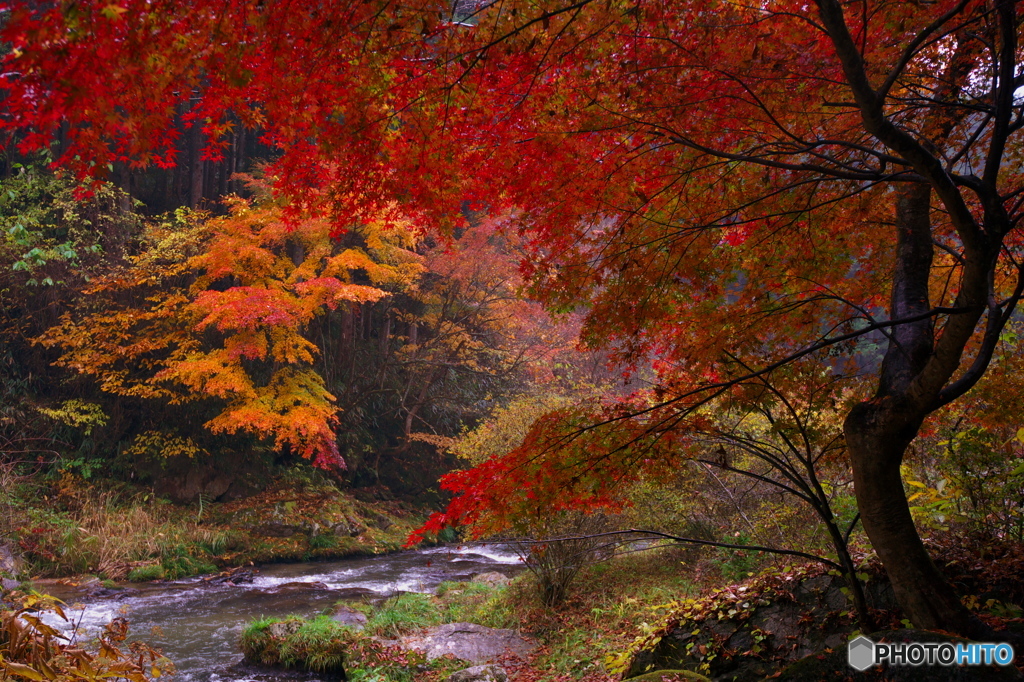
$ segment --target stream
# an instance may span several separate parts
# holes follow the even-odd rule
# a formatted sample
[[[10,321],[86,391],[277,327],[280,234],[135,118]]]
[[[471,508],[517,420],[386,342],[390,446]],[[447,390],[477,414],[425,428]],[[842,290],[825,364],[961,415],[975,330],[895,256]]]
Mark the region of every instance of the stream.
[[[70,634],[76,627],[78,639],[91,637],[114,617],[125,615],[131,623],[131,637],[143,640],[161,650],[177,667],[176,682],[276,682],[280,680],[322,681],[317,674],[275,671],[243,665],[238,641],[245,623],[260,617],[313,616],[343,600],[376,600],[402,592],[432,592],[440,582],[466,580],[480,572],[497,571],[511,575],[521,566],[517,555],[496,546],[467,545],[456,547],[439,547],[374,557],[322,562],[262,565],[251,584],[210,583],[198,578],[169,582],[129,585],[125,591],[108,596],[86,599],[72,588],[55,585],[44,590],[72,605],[85,600],[84,604],[66,611],[75,624],[70,630],[65,622],[50,617],[50,624]]]

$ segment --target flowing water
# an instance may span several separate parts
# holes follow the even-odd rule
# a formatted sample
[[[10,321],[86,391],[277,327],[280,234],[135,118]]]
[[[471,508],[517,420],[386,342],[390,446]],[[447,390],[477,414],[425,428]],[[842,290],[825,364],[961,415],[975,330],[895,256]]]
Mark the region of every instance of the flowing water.
[[[478,572],[497,571],[512,575],[520,564],[517,555],[490,545],[433,548],[362,559],[261,566],[251,585],[211,584],[198,578],[174,582],[136,585],[121,593],[86,600],[71,590],[45,590],[70,603],[85,601],[83,608],[70,610],[67,615],[75,621],[79,637],[88,637],[112,618],[123,615],[130,619],[132,636],[158,647],[176,664],[176,682],[275,682],[281,680],[322,680],[317,674],[271,671],[245,666],[237,645],[244,624],[258,617],[313,616],[341,600],[375,600],[401,592],[430,592],[442,581],[466,580]]]

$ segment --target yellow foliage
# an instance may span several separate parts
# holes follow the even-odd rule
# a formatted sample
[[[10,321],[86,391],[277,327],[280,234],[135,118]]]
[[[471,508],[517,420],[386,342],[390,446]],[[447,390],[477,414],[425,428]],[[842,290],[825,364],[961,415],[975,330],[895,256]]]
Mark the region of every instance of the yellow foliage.
[[[150,430],[139,434],[134,438],[130,446],[125,450],[125,454],[137,456],[154,456],[162,458],[169,458],[182,456],[193,458],[197,455],[203,455],[207,452],[197,445],[193,440],[172,435],[159,431]]]
[[[107,422],[107,417],[100,405],[74,399],[65,401],[57,408],[36,408],[40,413],[66,425],[82,428],[85,435],[90,435],[93,428],[97,426],[103,427]]]

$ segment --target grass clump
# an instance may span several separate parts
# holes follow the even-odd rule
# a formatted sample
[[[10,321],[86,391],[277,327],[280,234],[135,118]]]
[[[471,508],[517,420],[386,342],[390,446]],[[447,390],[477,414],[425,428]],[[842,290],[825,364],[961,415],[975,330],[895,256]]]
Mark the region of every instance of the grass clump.
[[[241,637],[241,647],[246,661],[261,665],[313,671],[314,672],[344,674],[345,653],[351,648],[352,633],[325,616],[321,616],[310,620],[293,617],[282,619],[260,619],[249,624],[244,630]]]
[[[162,564],[151,564],[132,569],[127,576],[128,582],[147,582],[157,580],[163,580],[165,577],[165,572]]]
[[[442,611],[436,599],[430,595],[414,593],[402,593],[383,602],[370,614],[365,627],[366,634],[387,638],[395,638],[418,628],[441,624],[444,620],[442,616]]]
[[[308,544],[310,550],[325,550],[337,548],[340,545],[339,540],[334,534],[317,534],[309,537]]]
[[[443,622],[470,622],[493,628],[517,628],[520,624],[512,608],[512,602],[506,597],[506,588],[489,585],[484,583],[462,582],[446,582],[439,585],[436,593]]]
[[[246,661],[253,664],[341,675],[351,682],[440,682],[465,665],[460,662],[445,658],[428,662],[422,653],[407,651],[381,643],[364,634],[356,633],[325,616],[321,616],[308,620],[292,616],[284,619],[260,619],[249,624],[242,633],[241,646]]]

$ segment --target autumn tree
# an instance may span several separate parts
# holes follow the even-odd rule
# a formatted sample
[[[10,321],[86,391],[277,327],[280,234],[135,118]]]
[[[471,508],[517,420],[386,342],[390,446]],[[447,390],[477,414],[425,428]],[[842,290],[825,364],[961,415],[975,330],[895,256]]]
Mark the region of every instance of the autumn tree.
[[[510,207],[534,248],[526,266],[537,296],[556,309],[586,308],[586,340],[613,349],[627,365],[656,360],[663,388],[657,403],[620,404],[597,423],[581,414],[563,424],[565,434],[602,432],[602,446],[580,461],[576,483],[615,471],[602,465],[657,467],[695,411],[744,377],[723,370],[738,357],[757,375],[814,353],[844,356],[874,377],[874,396],[851,409],[844,424],[862,520],[908,617],[919,627],[974,632],[968,613],[928,556],[910,516],[899,465],[927,415],[964,395],[983,376],[1024,287],[1019,265],[1021,192],[1020,18],[1013,0],[763,2],[752,6],[709,0],[457,3],[455,9],[433,2],[303,3],[109,3],[98,1],[15,10],[3,34],[14,50],[3,60],[4,128],[18,130],[23,148],[46,145],[60,132],[66,141],[63,164],[84,174],[100,173],[109,161],[173,164],[173,112],[188,99],[191,124],[203,126],[212,156],[234,125],[258,125],[283,153],[273,168],[279,190],[300,198],[308,186],[321,189],[319,205],[344,226],[396,200],[423,225],[451,229],[466,202],[495,212]],[[886,351],[877,363],[865,350],[870,334],[881,334]],[[568,495],[565,503],[598,504],[601,495]]]
[[[273,204],[257,206],[236,198],[228,215],[214,220],[195,215],[150,231],[151,247],[88,285],[82,303],[39,339],[64,351],[56,364],[96,377],[104,391],[120,395],[182,403],[211,398],[221,401],[221,410],[205,424],[214,433],[248,432],[289,449],[327,469],[342,467],[332,426],[336,422],[334,399],[313,367],[319,348],[305,336],[315,317],[341,305],[380,300],[386,293],[372,285],[352,283],[354,270],[388,271],[355,251],[335,249],[327,237],[331,227],[323,220],[308,219],[286,222]]]
[[[488,181],[501,182],[510,202],[523,206],[522,227],[536,235],[535,291],[556,306],[587,301],[589,340],[618,347],[626,363],[648,356],[658,361],[665,390],[658,404],[610,414],[602,426],[632,447],[640,437],[682,431],[698,406],[745,377],[731,378],[723,369],[740,357],[755,376],[812,353],[845,355],[875,375],[875,394],[846,415],[845,430],[863,525],[885,565],[906,615],[918,626],[972,632],[968,613],[929,558],[910,516],[899,465],[927,415],[965,394],[984,373],[1023,288],[1019,259],[1021,103],[1017,98],[1020,18],[1013,2],[849,3],[821,0],[813,5],[779,2],[750,8],[723,2],[549,5],[534,11],[496,7],[485,17],[455,90],[471,92],[461,137],[488,151]],[[883,333],[886,352],[877,364],[865,350],[869,333]]]

